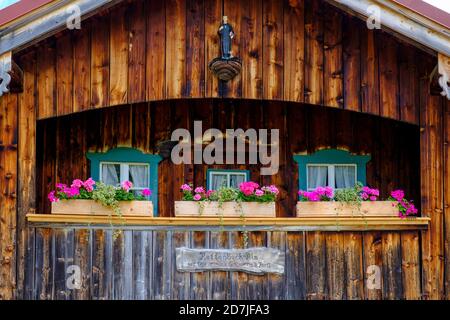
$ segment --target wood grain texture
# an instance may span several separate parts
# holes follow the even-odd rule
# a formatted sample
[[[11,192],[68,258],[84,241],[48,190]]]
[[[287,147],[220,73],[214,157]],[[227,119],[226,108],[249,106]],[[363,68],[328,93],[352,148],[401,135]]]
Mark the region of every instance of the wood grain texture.
[[[17,188],[18,160],[18,119],[17,115],[18,103],[18,98],[17,94],[9,94],[0,99],[0,179],[1,183],[0,188],[0,270],[0,300],[8,300],[14,298],[16,287],[16,258],[17,238],[16,234],[17,224]]]
[[[421,56],[422,62],[420,71],[421,76],[420,90],[421,94],[420,103],[421,106],[420,123],[423,130],[420,137],[421,151],[421,206],[423,215],[431,217],[432,221],[429,230],[422,234],[422,262],[423,266],[422,273],[422,287],[424,299],[441,299],[444,293],[443,288],[443,276],[444,268],[442,259],[444,247],[443,228],[443,151],[443,113],[442,104],[439,98],[434,96],[430,96],[427,77],[433,68],[434,61]]]
[[[282,40],[283,32],[283,3],[280,1],[272,0],[263,1],[263,51],[264,49],[263,60],[264,75],[263,82],[263,98],[268,99],[283,99],[283,44]]]
[[[166,5],[166,71],[165,75],[166,81],[166,98],[179,98],[183,96],[183,89],[185,88],[186,48],[185,44],[186,38],[186,2],[179,0],[167,0]],[[189,63],[196,63],[193,61],[189,61]]]
[[[82,30],[62,31],[25,52],[38,52],[37,66],[38,82],[36,93],[38,97],[38,120],[75,112],[121,104],[153,101],[176,98],[212,98],[219,97],[294,101],[334,107],[342,107],[418,124],[417,85],[420,77],[412,65],[421,51],[380,30],[368,30],[362,21],[322,1],[296,0],[275,1],[247,0],[236,3],[226,0],[181,1],[177,0],[130,0],[129,5],[117,5],[84,21]],[[225,12],[236,32],[232,47],[235,55],[242,59],[242,71],[236,78],[228,82],[221,81],[208,69],[208,63],[220,55],[218,29]]]
[[[379,62],[380,100],[380,115],[395,119],[399,119],[400,115],[398,101],[399,90],[398,73],[398,44],[393,37],[383,32],[380,36]]]
[[[96,108],[103,107],[109,105],[109,91],[110,85],[109,81],[110,77],[110,28],[109,30],[110,22],[108,17],[101,16],[95,18],[92,23],[91,38],[91,105]]]
[[[17,212],[17,240],[18,244],[17,249],[17,290],[16,297],[26,299],[31,299],[32,292],[24,292],[25,283],[31,284],[33,280],[33,271],[27,266],[34,265],[34,230],[27,227],[26,218],[26,214],[36,211],[36,119],[37,113],[34,92],[36,81],[36,75],[35,54],[31,52],[21,64],[24,72],[24,92],[18,96],[18,171],[17,181],[18,195],[17,201],[18,203]]]
[[[263,53],[262,40],[262,36],[260,33],[260,27],[262,24],[262,0],[245,0],[240,2],[240,17],[241,21],[240,26],[240,58],[246,62],[242,65],[241,75],[242,97],[253,99],[257,99],[262,97],[263,85],[262,81],[263,77],[263,66],[261,57]]]
[[[343,49],[343,68],[344,90],[344,108],[349,110],[360,111],[360,87],[361,83],[360,78],[360,70],[361,66],[360,62],[361,58],[360,53],[360,30],[363,29],[360,24],[364,24],[354,17],[343,17],[343,44],[342,42]]]
[[[304,101],[304,63],[305,45],[304,41],[305,37],[305,4],[304,0],[299,0],[295,1],[284,1],[284,86],[284,99],[288,101],[296,101],[300,102]]]
[[[125,103],[128,101],[128,79],[129,35],[127,19],[126,18],[129,13],[128,8],[122,7],[113,11],[110,17],[110,62],[109,85],[110,95],[109,105],[117,105]]]
[[[146,7],[149,3],[143,0],[133,1],[128,11],[129,12],[128,23],[129,27],[128,40],[129,50],[128,57],[128,102],[131,103],[141,102],[146,100],[146,47],[147,27]]]
[[[45,118],[57,115],[56,90],[55,92],[56,84],[56,62],[55,45],[54,41],[48,41],[39,47],[37,51],[37,83],[38,113],[39,118]]]
[[[343,75],[344,68],[342,59],[343,55],[343,48],[347,48],[343,44],[343,33],[347,32],[346,26],[343,31],[343,18],[339,11],[330,5],[326,5],[324,9],[325,10],[324,31],[324,103],[325,106],[336,107],[343,107],[344,88]],[[360,69],[353,67],[356,71]]]
[[[73,66],[74,62],[73,57],[73,40],[71,34],[67,34],[57,39],[56,44],[56,97],[57,115],[63,115],[73,113],[73,87],[74,71]]]
[[[323,47],[323,42],[324,38],[323,33],[323,15],[320,8],[321,4],[319,1],[305,0],[305,93],[304,91],[305,97],[304,102],[312,104],[323,104],[323,66],[324,62]]]
[[[91,28],[90,22],[85,22],[87,25],[80,30],[76,30],[73,35],[73,112],[76,112],[86,110],[91,107],[91,35],[90,31],[92,27]]]

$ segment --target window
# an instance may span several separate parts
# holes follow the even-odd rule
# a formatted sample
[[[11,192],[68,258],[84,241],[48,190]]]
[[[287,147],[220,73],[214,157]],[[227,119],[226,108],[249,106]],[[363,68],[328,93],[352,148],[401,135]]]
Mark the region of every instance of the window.
[[[91,163],[91,176],[94,180],[103,182],[103,183],[116,186],[127,180],[133,183],[132,191],[138,194],[145,188],[151,189],[152,195],[150,198],[153,203],[155,215],[158,211],[158,164],[162,159],[159,155],[147,154],[135,149],[127,148],[117,148],[111,150],[106,153],[88,153],[87,156]]]
[[[106,184],[118,186],[125,181],[130,181],[133,183],[133,187],[131,189],[136,195],[146,188],[150,188],[150,166],[147,164],[138,163],[104,162],[100,162],[100,181]]]
[[[352,187],[358,182],[366,185],[366,165],[371,159],[370,155],[353,155],[346,151],[333,149],[322,150],[310,155],[295,155],[294,160],[298,163],[299,169],[299,188],[303,190],[312,190],[320,186],[329,186],[335,189],[340,189]]]
[[[329,186],[335,189],[339,189],[350,188],[356,185],[357,166],[354,164],[347,164],[343,165],[333,164],[315,164],[311,165],[307,165],[307,187],[308,191],[313,190],[320,186]]]
[[[207,172],[207,190],[217,190],[222,187],[233,187],[237,188],[240,183],[248,181],[250,175],[249,171],[245,170],[217,170],[209,169]]]

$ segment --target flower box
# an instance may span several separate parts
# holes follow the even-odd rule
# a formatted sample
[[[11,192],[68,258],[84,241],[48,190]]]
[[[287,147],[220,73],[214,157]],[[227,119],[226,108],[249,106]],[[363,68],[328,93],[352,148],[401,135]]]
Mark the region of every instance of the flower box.
[[[85,215],[115,215],[112,209],[101,204],[93,200],[61,200],[56,202],[52,202],[51,213],[54,214]],[[153,205],[151,201],[121,201],[120,206],[121,214],[124,216],[153,216]]]
[[[201,217],[240,217],[242,213],[246,217],[276,217],[276,211],[275,202],[241,202],[240,204],[237,202],[223,202],[221,207],[219,206],[219,202],[213,201],[203,201],[199,202],[195,201],[175,201],[175,217],[190,217],[194,216]]]
[[[346,203],[334,201],[320,201],[316,202],[312,201],[301,201],[297,203],[296,213],[297,211],[297,217],[316,216],[354,216],[358,215],[367,216],[376,216],[374,217],[386,216],[390,217],[393,216],[397,217],[399,214],[397,202],[389,201],[363,201],[360,208],[358,208],[357,204],[354,205]]]

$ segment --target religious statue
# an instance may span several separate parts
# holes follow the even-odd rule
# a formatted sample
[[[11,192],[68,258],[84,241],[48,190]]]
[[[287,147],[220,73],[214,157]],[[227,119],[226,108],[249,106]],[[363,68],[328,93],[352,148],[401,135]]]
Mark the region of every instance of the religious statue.
[[[234,38],[235,34],[230,24],[228,24],[228,17],[223,15],[223,21],[218,30],[218,34],[220,38],[220,47],[221,55],[218,57],[211,60],[208,65],[210,70],[222,81],[226,82],[231,80],[240,73],[242,67],[242,63],[241,59],[232,55],[232,39]]]
[[[223,23],[220,27],[218,31],[221,41],[221,58],[227,60],[232,58],[232,53],[231,49],[232,39],[233,39],[235,35],[233,30],[230,24],[228,24],[228,18],[227,16],[223,16]]]

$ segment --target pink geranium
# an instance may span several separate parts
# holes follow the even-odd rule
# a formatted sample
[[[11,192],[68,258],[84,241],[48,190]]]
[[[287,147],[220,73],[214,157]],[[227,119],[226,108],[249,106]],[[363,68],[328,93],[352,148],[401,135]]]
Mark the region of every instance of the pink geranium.
[[[244,182],[239,185],[240,192],[241,191],[245,196],[249,196],[253,194],[254,194],[255,190],[259,188],[259,184],[258,184],[254,182]]]
[[[51,191],[48,195],[48,198],[50,202],[58,202],[59,200],[55,195],[56,192],[55,191]]]
[[[71,187],[74,187],[79,189],[80,188],[84,186],[84,185],[83,181],[79,179],[74,179],[76,180],[73,180]]]
[[[152,193],[150,189],[146,189],[142,190],[142,195],[145,197],[149,197],[153,194]]]
[[[192,187],[191,186],[187,184],[183,184],[181,187],[182,192],[183,191],[187,191],[188,192],[192,191]]]
[[[84,187],[86,191],[91,192],[93,191],[93,188],[96,183],[92,178],[90,178],[86,180],[83,184]]]
[[[200,194],[195,194],[197,195],[194,195],[193,199],[196,201],[200,201],[202,197],[201,196]]]
[[[393,198],[398,201],[402,201],[404,198],[405,194],[403,190],[394,190],[396,191],[392,191],[391,194],[392,198]]]
[[[260,189],[258,189],[255,191],[255,195],[259,197],[263,196],[264,195],[264,191]]]
[[[133,187],[133,186],[132,182],[128,181],[124,181],[122,184],[122,189],[127,192]]]
[[[202,187],[199,187],[195,188],[194,192],[199,194],[203,194],[205,193],[205,189]]]

